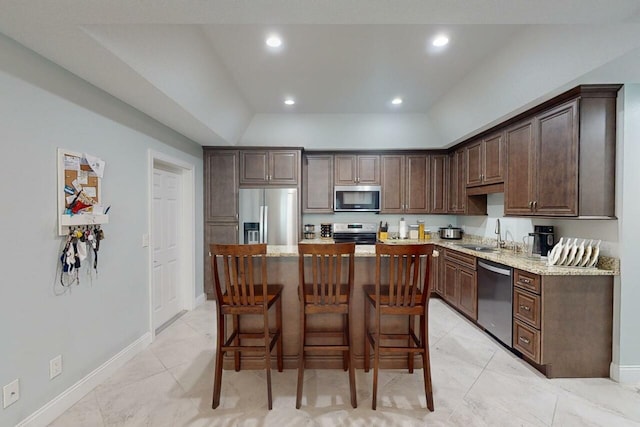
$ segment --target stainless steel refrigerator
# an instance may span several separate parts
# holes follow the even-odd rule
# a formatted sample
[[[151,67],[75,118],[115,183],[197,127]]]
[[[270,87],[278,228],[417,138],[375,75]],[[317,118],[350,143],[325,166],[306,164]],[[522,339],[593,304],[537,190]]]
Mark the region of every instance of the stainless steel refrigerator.
[[[285,188],[269,188],[265,189],[239,189],[239,242],[244,244],[255,243],[266,243],[270,245],[295,245],[299,242],[298,204],[297,189]]]

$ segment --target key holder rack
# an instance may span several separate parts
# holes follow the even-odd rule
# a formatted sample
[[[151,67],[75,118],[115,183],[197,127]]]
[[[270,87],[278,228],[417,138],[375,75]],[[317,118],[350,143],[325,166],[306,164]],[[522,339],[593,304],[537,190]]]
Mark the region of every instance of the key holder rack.
[[[57,148],[58,166],[57,194],[58,202],[58,232],[60,236],[68,235],[71,227],[90,225],[106,224],[109,222],[108,207],[102,203],[101,172],[99,168],[95,167],[98,159],[92,156],[65,149]],[[93,204],[90,209],[86,208],[73,213],[68,209],[75,201],[78,202],[91,200]],[[100,176],[96,171],[100,171]],[[94,164],[93,168],[90,161]]]

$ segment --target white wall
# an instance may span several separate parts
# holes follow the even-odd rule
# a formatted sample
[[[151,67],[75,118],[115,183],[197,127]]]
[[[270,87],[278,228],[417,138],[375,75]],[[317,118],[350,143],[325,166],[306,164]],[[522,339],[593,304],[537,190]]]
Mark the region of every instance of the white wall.
[[[220,138],[205,137],[209,145],[234,145],[249,123],[253,112],[224,65],[219,59],[207,38],[199,27],[184,25],[160,26],[101,25],[84,28],[94,39],[146,78],[156,87],[194,116],[196,120]],[[167,123],[182,132],[182,123],[169,119]],[[190,127],[183,132],[194,132]],[[186,68],[185,64],[197,64]]]
[[[624,103],[623,144],[622,149],[618,151],[619,160],[618,164],[622,166],[620,173],[622,177],[618,194],[619,217],[620,255],[621,267],[619,305],[619,363],[622,375],[634,378],[636,382],[640,382],[640,340],[638,334],[638,326],[640,322],[640,311],[638,307],[640,300],[640,287],[637,282],[640,275],[640,249],[638,245],[640,238],[640,227],[637,222],[640,217],[640,202],[638,198],[638,183],[640,183],[640,169],[637,164],[640,157],[640,91],[640,84],[627,84],[624,89]]]
[[[442,148],[443,142],[428,117],[422,114],[303,114],[299,115],[277,114],[256,114],[240,140],[239,145],[248,146],[297,146],[312,150],[322,149],[341,150],[376,149],[414,149]]]
[[[195,165],[196,187],[196,294],[202,294],[202,149],[196,144],[0,34],[0,140],[4,152],[0,159],[1,234],[0,265],[3,272],[0,301],[0,385],[4,385],[16,378],[20,379],[21,397],[18,402],[0,412],[0,426],[15,425],[149,331],[148,248],[141,248],[141,236],[148,231],[148,150],[153,149]],[[61,238],[57,236],[56,147],[95,154],[107,162],[103,188],[104,199],[111,205],[110,223],[104,227],[106,237],[99,252],[99,275],[91,280],[81,274],[81,284],[65,291],[58,285]],[[53,380],[49,380],[49,360],[59,354],[63,357],[64,373]]]
[[[447,143],[453,143],[501,121],[506,117],[525,110],[539,102],[574,86],[576,79],[639,47],[640,41],[637,35],[640,24],[616,24],[612,25],[535,25],[520,33],[503,49],[490,57],[459,83],[428,111],[428,115],[437,126],[438,131]]]

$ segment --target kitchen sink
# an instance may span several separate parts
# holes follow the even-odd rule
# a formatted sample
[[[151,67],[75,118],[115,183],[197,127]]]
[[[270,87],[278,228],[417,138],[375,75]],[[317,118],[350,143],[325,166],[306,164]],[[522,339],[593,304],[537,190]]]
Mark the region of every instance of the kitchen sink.
[[[480,252],[493,252],[497,251],[497,249],[493,247],[480,245],[470,244],[459,244],[458,246],[462,247],[463,248],[472,250]]]

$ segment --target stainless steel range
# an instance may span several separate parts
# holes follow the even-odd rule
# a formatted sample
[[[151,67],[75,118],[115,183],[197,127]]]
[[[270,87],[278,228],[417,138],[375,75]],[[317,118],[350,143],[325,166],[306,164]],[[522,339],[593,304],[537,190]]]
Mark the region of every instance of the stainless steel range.
[[[333,223],[333,238],[336,243],[353,242],[357,244],[375,244],[377,239],[377,224],[373,223]]]

